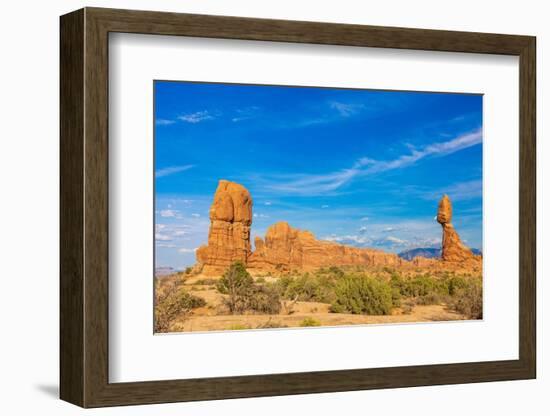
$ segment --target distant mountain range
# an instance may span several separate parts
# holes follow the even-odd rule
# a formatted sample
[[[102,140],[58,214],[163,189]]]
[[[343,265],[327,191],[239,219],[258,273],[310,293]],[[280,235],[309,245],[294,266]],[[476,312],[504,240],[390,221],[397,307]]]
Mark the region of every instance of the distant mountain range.
[[[163,267],[159,267],[155,268],[155,276],[157,277],[169,275],[177,272],[177,270],[171,267],[165,266],[161,266]]]
[[[413,259],[418,256],[426,258],[437,258],[441,256],[441,249],[437,248],[431,248],[417,248],[408,250],[398,253],[398,256],[401,258],[409,261]],[[471,250],[474,254],[478,255],[482,254],[481,250],[473,248]]]

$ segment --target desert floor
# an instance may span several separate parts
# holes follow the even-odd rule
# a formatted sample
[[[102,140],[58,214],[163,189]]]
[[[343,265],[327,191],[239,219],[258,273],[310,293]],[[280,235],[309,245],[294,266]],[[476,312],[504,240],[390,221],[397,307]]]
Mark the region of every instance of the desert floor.
[[[189,293],[206,299],[207,305],[193,310],[191,314],[180,320],[176,320],[172,328],[174,332],[190,332],[213,331],[287,327],[300,327],[305,318],[313,318],[322,326],[339,326],[346,325],[369,324],[410,323],[418,322],[463,320],[467,317],[447,309],[446,305],[416,305],[405,314],[401,308],[395,308],[392,315],[365,315],[334,313],[329,312],[329,304],[314,302],[305,302],[299,301],[291,304],[283,302],[283,308],[280,314],[272,315],[252,314],[234,315],[220,314],[219,307],[222,302],[222,295],[218,293],[213,285],[205,285],[194,283],[201,280],[201,275],[185,281],[185,286]]]

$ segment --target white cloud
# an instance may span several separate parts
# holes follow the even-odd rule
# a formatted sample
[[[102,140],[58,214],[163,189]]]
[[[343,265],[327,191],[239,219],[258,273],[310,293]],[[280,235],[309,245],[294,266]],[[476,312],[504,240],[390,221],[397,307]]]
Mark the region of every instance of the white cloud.
[[[178,249],[178,252],[183,254],[192,253],[196,251],[198,249],[196,248],[182,248]]]
[[[396,228],[392,227],[387,227],[382,230],[384,232],[391,232],[396,230]]]
[[[199,218],[201,215],[197,213],[193,213],[190,215],[196,218]]]
[[[424,159],[434,157],[442,157],[478,144],[482,142],[482,131],[479,129],[474,132],[462,135],[448,141],[432,143],[420,149],[411,148],[408,153],[391,160],[377,160],[366,157],[360,158],[349,168],[323,174],[303,174],[289,175],[271,180],[267,180],[264,186],[274,190],[303,195],[317,195],[336,190],[356,178],[393,170],[400,169],[411,166]]]
[[[324,209],[329,208],[329,205],[322,205],[321,208]]]
[[[155,172],[155,177],[158,178],[163,177],[188,170],[194,167],[194,165],[180,165],[182,166],[177,166],[167,167],[159,169]]]
[[[268,201],[267,200],[264,204],[264,205],[269,206],[273,205],[272,204],[272,202]]]
[[[260,108],[256,106],[251,106],[246,108],[238,109],[236,110],[237,116],[236,116],[232,118],[232,122],[238,122],[255,118],[257,115],[258,111]]]
[[[164,119],[157,119],[156,121],[156,125],[163,126],[171,125],[175,123],[175,121],[174,120]]]
[[[369,217],[364,217],[360,218],[360,221],[368,221],[369,219]]]
[[[385,238],[385,241],[390,242],[397,245],[403,245],[407,244],[407,241],[393,236],[389,236]]]
[[[159,211],[160,216],[164,218],[176,218],[180,217],[179,211],[178,210],[170,209],[165,209]]]
[[[329,235],[331,236],[326,236],[321,239],[323,240],[340,243],[340,244],[355,245],[364,245],[369,244],[373,241],[366,236],[350,235],[344,235],[340,236],[334,235]]]
[[[338,112],[341,116],[345,117],[349,117],[354,115],[364,110],[366,105],[362,104],[345,103],[339,102],[329,102],[330,107]]]
[[[367,231],[367,227],[365,226],[363,226],[359,228],[359,233],[362,234],[366,233]]]
[[[155,240],[158,241],[172,241],[172,238],[169,236],[168,235],[157,232],[155,234]]]
[[[174,248],[177,246],[173,244],[161,243],[157,242],[156,246],[160,248]]]
[[[185,114],[178,116],[178,119],[184,122],[190,123],[193,124],[199,123],[203,121],[211,120],[215,118],[213,114],[205,110],[187,114]]]

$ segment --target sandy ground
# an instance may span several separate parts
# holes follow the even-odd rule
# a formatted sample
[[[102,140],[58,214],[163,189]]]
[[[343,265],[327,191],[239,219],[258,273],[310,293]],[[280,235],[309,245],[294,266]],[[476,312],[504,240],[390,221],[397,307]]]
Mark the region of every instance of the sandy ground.
[[[323,326],[335,326],[361,324],[387,324],[394,323],[463,320],[465,317],[447,309],[444,305],[415,306],[410,313],[404,315],[399,307],[394,310],[394,314],[383,316],[344,314],[329,313],[330,305],[316,302],[297,302],[288,307],[293,311],[288,314],[283,302],[283,311],[276,315],[261,315],[257,314],[235,315],[220,314],[220,310],[216,305],[220,305],[222,296],[212,286],[188,284],[190,293],[204,298],[207,302],[207,306],[193,310],[191,315],[174,323],[173,331],[197,332],[208,331],[233,330],[283,327],[301,327],[305,318],[312,318]]]

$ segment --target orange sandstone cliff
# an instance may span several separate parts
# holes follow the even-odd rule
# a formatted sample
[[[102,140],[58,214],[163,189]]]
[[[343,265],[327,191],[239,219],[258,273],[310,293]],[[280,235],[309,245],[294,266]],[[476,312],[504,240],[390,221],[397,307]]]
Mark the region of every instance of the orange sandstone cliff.
[[[439,203],[437,220],[443,227],[442,260],[417,257],[410,262],[402,259],[398,255],[370,248],[360,248],[316,239],[311,232],[293,228],[286,222],[279,222],[269,226],[264,239],[255,237],[255,251],[251,252],[250,233],[252,221],[252,199],[247,189],[239,184],[224,180],[220,180],[210,211],[210,226],[207,244],[198,248],[196,270],[206,275],[221,275],[230,264],[236,261],[242,261],[250,270],[258,272],[286,272],[294,270],[313,270],[321,267],[338,266],[364,266],[368,267],[385,266],[401,268],[440,268],[481,270],[481,256],[476,256],[463,244],[451,223],[452,209],[450,200],[446,194]]]
[[[240,184],[220,179],[209,214],[211,221],[208,238],[208,244],[200,247],[196,253],[197,259],[202,269],[205,274],[217,274],[224,271],[233,261],[241,261],[246,264],[251,253],[250,236],[250,230],[252,222],[252,199],[248,190]]]
[[[256,249],[249,258],[248,265],[251,269],[280,271],[301,270],[309,270],[322,267],[335,266],[356,265],[375,266],[379,265],[398,266],[404,261],[396,255],[373,249],[359,248],[316,239],[312,232],[294,229],[286,222],[278,222],[268,228],[265,239],[257,237],[255,241]]]

